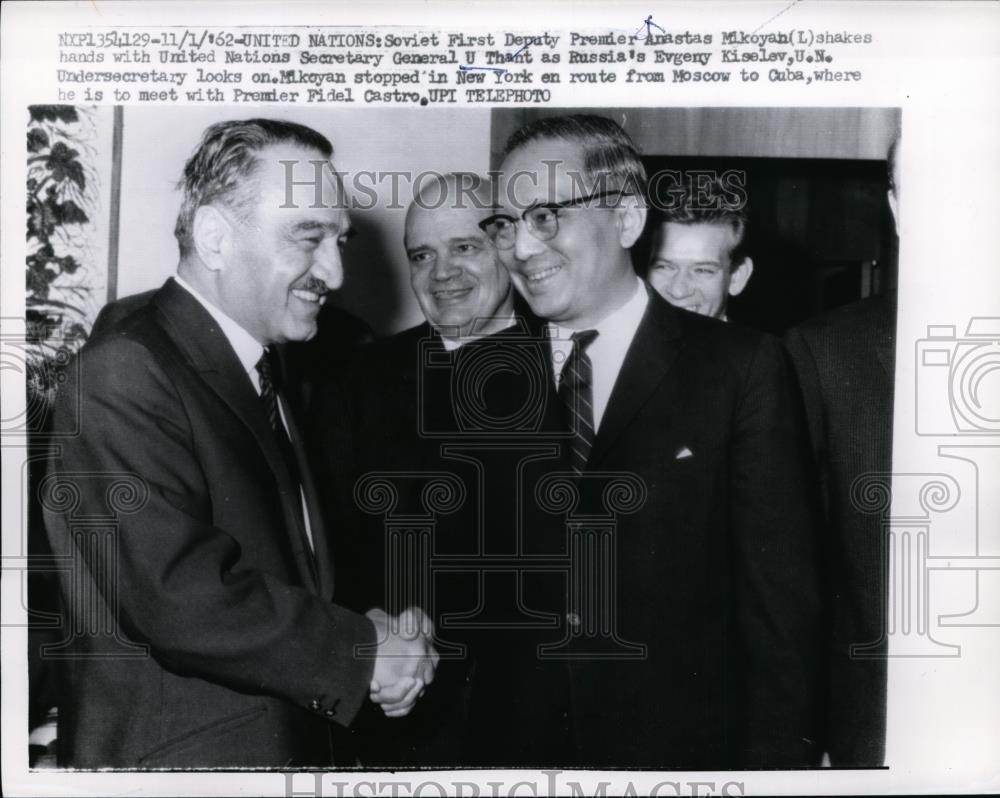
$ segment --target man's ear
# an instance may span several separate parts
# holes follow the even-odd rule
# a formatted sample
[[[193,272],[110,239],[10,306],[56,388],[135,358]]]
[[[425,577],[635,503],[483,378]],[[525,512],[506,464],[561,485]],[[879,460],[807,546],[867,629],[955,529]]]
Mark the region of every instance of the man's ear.
[[[890,189],[887,193],[888,202],[891,210],[894,221],[894,224],[897,236],[899,235],[899,216],[898,199],[894,190]]]
[[[639,197],[628,195],[621,199],[620,206],[617,210],[619,241],[622,247],[626,249],[631,248],[642,234],[647,217],[647,209]]]
[[[753,272],[753,265],[751,257],[747,257],[732,271],[728,291],[729,295],[734,296],[738,296],[745,288]]]
[[[210,205],[203,205],[196,210],[194,215],[192,236],[195,249],[202,263],[211,271],[219,271],[224,268],[227,260],[228,251],[231,245],[231,226],[229,220],[216,208]]]

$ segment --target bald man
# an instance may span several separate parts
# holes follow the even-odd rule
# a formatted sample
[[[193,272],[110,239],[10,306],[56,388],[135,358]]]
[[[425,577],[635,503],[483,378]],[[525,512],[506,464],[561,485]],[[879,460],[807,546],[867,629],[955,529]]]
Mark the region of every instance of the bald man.
[[[322,444],[340,522],[337,536],[345,567],[337,574],[338,589],[352,595],[358,608],[419,601],[420,596],[403,597],[404,586],[384,581],[382,576],[394,567],[410,568],[413,562],[390,560],[395,550],[386,544],[384,516],[365,512],[356,494],[361,479],[383,473],[396,490],[395,514],[426,514],[424,486],[436,474],[446,474],[461,483],[462,505],[435,526],[433,552],[473,555],[481,533],[476,508],[491,505],[492,499],[478,495],[482,483],[489,494],[495,481],[488,468],[505,468],[494,462],[478,473],[469,463],[448,457],[447,445],[467,440],[460,375],[476,364],[489,366],[525,323],[516,313],[510,275],[498,259],[494,245],[478,224],[493,212],[489,182],[470,174],[447,174],[423,185],[407,210],[404,239],[411,286],[426,321],[365,348],[355,363],[320,397],[322,419],[326,427]],[[386,723],[374,713],[358,724],[363,733],[361,756],[364,765],[429,765],[454,766],[463,762],[466,696],[470,656],[467,648],[446,661],[424,699],[429,704],[399,724]],[[427,596],[438,627],[441,614],[475,608],[476,574],[436,574]],[[492,389],[505,394],[502,372],[488,379]]]
[[[490,214],[491,200],[487,184],[473,175],[450,174],[442,177],[422,189],[414,199],[407,212],[404,241],[410,268],[410,284],[428,323],[400,335],[417,332],[420,338],[438,335],[447,351],[455,350],[464,343],[510,326],[513,320],[513,294],[508,272],[498,259],[492,242],[477,224]]]

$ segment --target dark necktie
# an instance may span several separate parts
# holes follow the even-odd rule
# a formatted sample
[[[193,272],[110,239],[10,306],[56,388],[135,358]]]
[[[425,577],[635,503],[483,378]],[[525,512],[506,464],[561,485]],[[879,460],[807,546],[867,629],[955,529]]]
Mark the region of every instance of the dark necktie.
[[[569,443],[570,464],[574,472],[579,476],[585,469],[595,437],[592,383],[592,365],[586,350],[599,334],[595,329],[575,332],[571,337],[573,348],[560,374],[558,394],[564,407],[567,425],[573,436]]]
[[[256,365],[259,378],[260,397],[280,451],[295,487],[294,511],[303,535],[304,549],[313,578],[319,582],[320,578],[315,556],[314,543],[310,536],[306,526],[306,509],[302,503],[302,476],[299,469],[298,460],[280,413],[278,398],[281,385],[280,380],[281,371],[276,352],[268,346]]]
[[[286,429],[282,421],[278,401],[278,395],[280,370],[277,366],[275,354],[270,348],[265,348],[264,352],[256,365],[259,378],[261,400],[282,454],[293,480],[297,485],[301,484],[297,460]]]

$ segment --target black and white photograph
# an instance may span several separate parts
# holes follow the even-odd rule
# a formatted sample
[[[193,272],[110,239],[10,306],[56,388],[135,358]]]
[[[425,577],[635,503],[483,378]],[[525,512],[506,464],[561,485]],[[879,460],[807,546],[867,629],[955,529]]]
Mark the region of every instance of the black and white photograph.
[[[763,3],[736,32],[691,6],[630,10],[625,28],[559,21],[530,36],[450,23],[302,23],[242,33],[192,21],[161,29],[97,20],[59,32],[56,90],[21,91],[3,115],[4,772],[10,794],[136,789],[151,794],[377,794],[529,794],[728,794],[915,791],[942,767],[938,790],[1000,790],[993,756],[1000,732],[995,670],[1000,650],[1000,543],[991,480],[1000,476],[1000,286],[982,244],[993,237],[997,96],[977,97],[981,123],[943,121],[891,87],[808,94],[821,73],[852,76],[836,48],[872,42],[863,22],[835,39],[828,3],[795,23],[799,3]],[[561,48],[564,82],[587,69],[599,86],[558,97]],[[1000,32],[995,6],[969,3],[963,27],[980,7],[988,30]],[[936,261],[938,249],[962,238],[953,264]],[[659,74],[678,88],[629,87]],[[409,87],[450,74],[457,88]],[[962,751],[951,773],[938,739]],[[940,181],[976,157],[981,171]]]

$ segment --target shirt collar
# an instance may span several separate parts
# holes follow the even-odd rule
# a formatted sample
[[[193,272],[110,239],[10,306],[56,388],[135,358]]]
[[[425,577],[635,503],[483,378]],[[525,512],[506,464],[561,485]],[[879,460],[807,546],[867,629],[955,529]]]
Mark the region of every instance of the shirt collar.
[[[596,329],[599,334],[592,347],[600,345],[601,349],[616,344],[624,343],[626,348],[631,342],[645,312],[649,299],[643,281],[636,275],[633,294],[627,302],[590,329]],[[549,327],[554,339],[569,339],[575,331],[550,322]]]
[[[249,333],[231,318],[209,301],[179,275],[174,275],[174,280],[200,303],[216,322],[234,350],[243,368],[248,374],[255,370],[257,364],[264,352],[264,347]]]
[[[635,276],[635,286],[631,299],[592,328],[599,334],[586,350],[592,366],[592,401],[594,430],[599,429],[620,372],[649,302],[649,294],[645,284]],[[562,370],[572,351],[571,330],[550,325],[553,375],[558,385]]]

